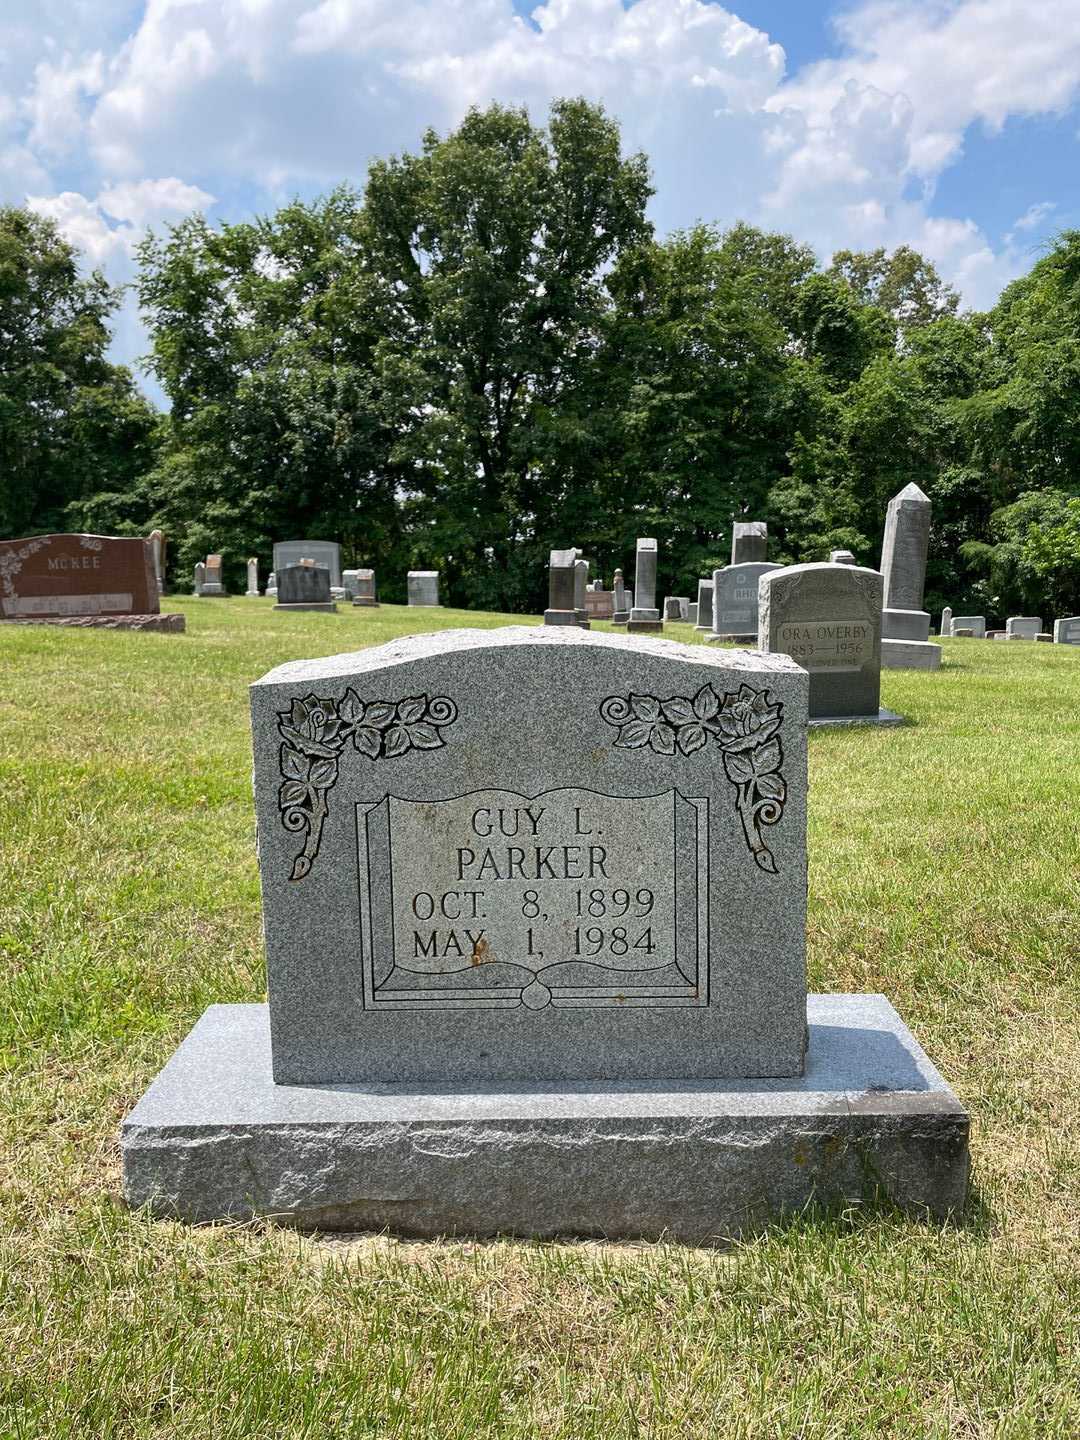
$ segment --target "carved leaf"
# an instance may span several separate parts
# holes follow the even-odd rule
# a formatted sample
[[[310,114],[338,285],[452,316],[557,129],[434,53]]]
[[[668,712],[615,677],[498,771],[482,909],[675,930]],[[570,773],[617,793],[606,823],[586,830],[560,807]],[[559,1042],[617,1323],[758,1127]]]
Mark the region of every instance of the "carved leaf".
[[[385,755],[390,758],[395,758],[407,753],[410,747],[409,733],[400,725],[394,725],[386,732],[385,741]]]
[[[295,698],[292,703],[290,715],[290,722],[294,727],[299,728],[308,717],[308,710],[306,705],[299,698]]]
[[[426,697],[408,697],[400,701],[397,706],[397,718],[402,724],[411,725],[421,720],[426,708]]]
[[[290,725],[280,724],[279,731],[284,738],[288,740],[296,747],[309,755],[320,756],[329,758],[337,755],[337,748],[309,738]]]
[[[682,727],[678,733],[678,745],[681,752],[685,755],[690,755],[703,747],[707,742],[707,733],[701,723],[693,722]]]
[[[337,776],[337,763],[333,760],[322,759],[312,765],[310,775],[310,784],[316,788],[325,788],[333,785]]]
[[[729,752],[724,750],[724,766],[728,778],[731,783],[738,785],[751,781],[754,777],[753,765],[749,757],[742,754]]]
[[[775,860],[771,852],[766,848],[755,852],[754,857],[758,867],[770,874],[775,875],[779,873]]]
[[[665,755],[674,755],[676,732],[672,727],[660,721],[653,728],[651,743],[651,748],[657,753]]]
[[[396,710],[395,705],[384,702],[374,702],[368,705],[364,718],[365,724],[380,729],[384,729],[394,721]]]
[[[413,746],[420,749],[430,749],[441,748],[445,743],[434,726],[424,722],[411,724],[408,728],[408,734]]]
[[[281,773],[287,778],[297,780],[307,780],[310,768],[310,760],[305,756],[287,745],[282,745],[281,750],[281,761],[280,765]]]
[[[299,780],[287,780],[280,785],[279,796],[279,805],[281,809],[300,804],[308,798],[308,786]]]
[[[361,753],[374,760],[379,757],[382,747],[382,739],[381,732],[366,725],[360,725],[354,730],[353,741],[355,748]]]
[[[355,725],[364,719],[365,706],[353,689],[348,688],[338,707],[338,712],[341,718],[349,725]]]
[[[650,722],[639,720],[632,720],[622,725],[614,744],[621,748],[638,748],[648,745],[651,739],[653,726]]]
[[[707,683],[701,689],[694,698],[693,707],[694,712],[699,720],[704,721],[714,718],[720,709],[720,701],[711,685]]]
[[[659,719],[660,711],[659,701],[655,697],[630,694],[629,698],[632,711],[639,720],[654,722]]]
[[[759,778],[779,769],[782,762],[782,750],[778,739],[772,739],[755,751],[752,758],[754,772]]]
[[[773,773],[757,776],[757,791],[766,798],[775,800],[782,804],[786,798],[786,785],[781,775]]]
[[[691,702],[683,697],[672,697],[662,703],[662,709],[665,719],[675,726],[686,725],[694,720],[694,711]]]

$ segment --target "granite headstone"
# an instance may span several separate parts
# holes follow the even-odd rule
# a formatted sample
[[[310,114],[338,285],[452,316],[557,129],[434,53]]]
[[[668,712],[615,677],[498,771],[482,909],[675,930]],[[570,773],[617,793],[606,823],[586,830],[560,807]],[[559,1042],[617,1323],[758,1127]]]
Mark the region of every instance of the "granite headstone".
[[[882,625],[882,668],[908,668],[935,669],[940,667],[942,648],[929,642],[930,615],[922,609],[931,517],[931,502],[918,486],[911,482],[888,503],[880,569],[884,578]]]
[[[695,630],[711,632],[712,628],[713,604],[713,579],[699,579],[696,609],[697,617],[695,623]]]
[[[1080,645],[1080,616],[1058,618],[1054,623],[1053,638],[1054,643],[1070,645]]]
[[[285,565],[295,564],[307,559],[329,569],[331,590],[342,588],[341,548],[340,543],[321,540],[294,540],[275,543],[273,547],[273,569],[278,575]]]
[[[56,619],[72,617],[147,615],[160,613],[160,594],[150,542],[144,539],[83,534],[52,534],[0,541],[0,615],[7,620]]]
[[[204,596],[221,597],[226,594],[223,581],[223,563],[221,554],[209,554],[204,563],[202,585],[199,593]]]
[[[407,575],[407,597],[409,606],[436,607],[440,606],[439,591],[440,571],[409,571]]]
[[[544,626],[577,626],[577,615],[575,599],[577,553],[575,548],[550,551],[548,568],[549,588],[548,606],[544,613]]]
[[[748,522],[734,522],[732,529],[731,565],[735,566],[765,561],[767,554],[767,524],[761,520]]]
[[[986,632],[986,623],[985,616],[955,616],[950,619],[950,634],[956,636],[958,628],[969,629],[972,633],[973,638],[985,638]]]
[[[830,552],[829,563],[851,565],[853,566],[859,564],[853,552],[848,549],[835,549]]]
[[[759,615],[758,609],[759,595],[758,584],[761,576],[779,567],[765,562],[754,562],[720,568],[713,572],[712,601],[712,629],[709,639],[713,641],[744,639],[753,645],[757,642]]]
[[[588,587],[589,562],[578,555],[575,561],[574,588],[574,602],[577,625],[582,628],[590,628],[586,602],[586,595]]]
[[[634,603],[627,626],[629,633],[661,633],[662,625],[659,609],[656,604],[657,560],[657,543],[655,538],[639,538],[637,542]]]
[[[258,561],[257,557],[250,557],[247,561],[247,582],[246,597],[258,597],[260,593],[259,589],[258,574]]]
[[[330,572],[327,567],[310,561],[285,566],[278,574],[277,600],[274,607],[275,611],[311,611],[336,612],[336,603],[331,599]]]
[[[1034,641],[1043,630],[1043,623],[1041,617],[1033,617],[1013,616],[1006,619],[1006,636],[1011,639],[1026,639]]]

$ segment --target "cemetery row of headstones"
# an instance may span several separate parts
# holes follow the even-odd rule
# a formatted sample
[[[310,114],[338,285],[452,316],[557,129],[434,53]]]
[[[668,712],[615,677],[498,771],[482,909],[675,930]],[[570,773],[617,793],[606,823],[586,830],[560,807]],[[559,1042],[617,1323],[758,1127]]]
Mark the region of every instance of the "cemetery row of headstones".
[[[275,600],[275,610],[286,611],[311,610],[335,611],[340,600],[361,608],[378,606],[374,569],[369,568],[341,569],[341,545],[336,542],[313,540],[276,542],[273,551],[274,568],[268,577],[264,595]],[[407,599],[410,606],[439,607],[439,571],[410,571],[407,575]],[[221,580],[221,555],[212,555],[194,566],[194,595],[199,596],[218,596],[226,593]],[[247,597],[260,596],[257,557],[247,559]]]

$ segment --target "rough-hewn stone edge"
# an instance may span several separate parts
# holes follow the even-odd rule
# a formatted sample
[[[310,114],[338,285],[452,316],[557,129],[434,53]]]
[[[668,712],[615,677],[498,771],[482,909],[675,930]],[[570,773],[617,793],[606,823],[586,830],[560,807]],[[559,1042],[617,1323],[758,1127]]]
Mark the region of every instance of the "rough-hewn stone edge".
[[[171,633],[183,633],[186,629],[186,616],[181,613],[162,614],[137,614],[114,616],[56,616],[22,617],[0,620],[0,624],[23,626],[28,625],[44,625],[68,628],[85,628],[121,630],[156,631]]]
[[[870,1019],[873,1027],[824,1025],[817,1040],[829,1050],[828,1072],[803,1081],[611,1087],[555,1086],[418,1094],[415,1087],[275,1087],[259,1074],[237,1096],[237,1055],[268,1049],[265,1038],[253,1046],[254,1006],[213,1007],[123,1125],[124,1193],[130,1204],[197,1223],[266,1217],[304,1229],[381,1230],[417,1237],[448,1234],[660,1238],[710,1244],[738,1237],[811,1204],[848,1205],[882,1201],[922,1215],[945,1218],[963,1208],[968,1176],[968,1115],[882,997],[827,996],[833,1019]],[[208,1114],[218,1098],[227,1115],[217,1124]],[[896,1079],[918,1080],[919,1088],[896,1089]],[[269,1055],[251,1067],[268,1072]]]

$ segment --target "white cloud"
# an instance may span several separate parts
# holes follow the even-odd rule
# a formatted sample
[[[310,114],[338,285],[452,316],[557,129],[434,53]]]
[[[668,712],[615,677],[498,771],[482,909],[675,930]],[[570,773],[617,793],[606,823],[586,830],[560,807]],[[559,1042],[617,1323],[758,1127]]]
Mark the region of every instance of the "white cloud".
[[[1039,228],[1057,207],[1056,202],[1048,201],[1042,201],[1031,205],[1026,212],[1014,221],[1014,229],[1029,231]]]
[[[739,0],[546,0],[525,21],[506,0],[5,0],[0,17],[0,199],[35,198],[95,260],[120,273],[143,226],[212,205],[217,194],[235,215],[346,179],[359,182],[371,157],[415,147],[425,126],[450,129],[470,104],[525,103],[539,120],[557,95],[581,95],[603,102],[622,122],[626,147],[648,151],[659,190],[652,211],[660,230],[706,218],[725,224],[742,217],[810,240],[825,258],[834,248],[911,244],[929,254],[972,304],[990,304],[999,286],[1031,262],[1016,244],[1047,222],[1050,200],[1031,207],[997,246],[966,217],[933,215],[936,178],[962,155],[965,133],[975,124],[992,132],[1012,116],[1060,114],[1080,95],[1080,4],[1075,0],[864,0],[834,22],[841,53],[786,78],[784,52],[764,32],[738,18]]]

